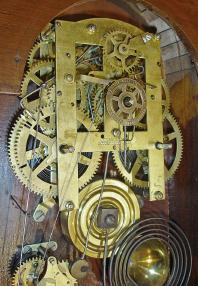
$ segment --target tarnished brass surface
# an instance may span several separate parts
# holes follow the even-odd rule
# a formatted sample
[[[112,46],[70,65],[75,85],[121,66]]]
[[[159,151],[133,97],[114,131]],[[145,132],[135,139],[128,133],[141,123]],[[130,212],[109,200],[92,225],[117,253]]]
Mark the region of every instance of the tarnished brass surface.
[[[51,257],[48,258],[47,264],[47,268],[46,272],[44,276],[41,280],[37,285],[40,286],[56,285],[63,286],[68,285],[72,286],[77,285],[77,283],[76,279],[72,277],[69,271],[67,263],[63,262],[57,262],[56,258],[51,256]]]
[[[167,246],[163,242],[158,239],[154,239],[154,238],[144,242],[134,250],[130,258],[128,269],[129,276],[139,285],[144,286],[163,286],[167,279],[169,274],[169,252]]]
[[[123,157],[123,152],[113,152],[114,161],[121,175],[131,184],[141,188],[149,188],[149,177],[148,179],[150,173],[148,163],[149,163],[148,152],[145,150],[140,150],[138,151],[127,151],[127,163],[125,167]],[[180,127],[174,117],[168,112],[165,117],[163,122],[164,130],[164,136],[163,143],[169,143],[173,144],[171,149],[164,150],[164,158],[165,180],[169,179],[174,175],[180,164],[182,159],[183,149],[183,139]],[[171,156],[172,160],[169,160]]]
[[[33,285],[33,279],[39,279],[40,276],[44,270],[45,265],[45,261],[42,258],[38,257],[37,258],[33,258],[26,261],[22,263],[22,264],[19,269],[18,267],[15,272],[15,273],[12,278],[12,286],[17,286],[21,285],[22,286],[26,286]]]
[[[58,190],[61,210],[63,210],[67,201],[73,201],[75,208],[78,208],[78,182],[76,164],[79,152],[95,152],[118,151],[126,149],[133,150],[145,149],[149,150],[149,172],[150,200],[157,200],[156,193],[161,192],[161,199],[164,199],[165,194],[164,189],[164,175],[163,150],[157,150],[154,143],[163,141],[161,84],[160,49],[159,40],[156,36],[146,33],[131,25],[116,20],[108,19],[88,19],[78,22],[56,21],[56,79],[57,141],[58,147],[64,144],[69,146],[73,146],[73,152],[66,155],[58,152]],[[111,87],[106,86],[108,80],[119,82],[119,78],[127,78],[130,82],[130,77],[137,83],[146,94],[146,103],[142,104],[146,111],[147,131],[135,131],[133,135],[131,131],[127,131],[127,136],[132,139],[124,140],[124,133],[123,129],[125,114],[122,114],[123,120],[119,120],[120,125],[115,121],[111,114],[106,111],[105,100],[105,96],[108,96],[108,89]],[[102,97],[104,106],[103,131],[85,133],[81,132],[77,132],[76,120],[77,116],[76,104],[77,94],[77,87],[82,77],[86,83],[99,84],[103,86]],[[86,57],[82,64],[81,59],[84,52],[84,47],[95,46],[97,51],[97,56],[101,57],[101,49],[103,49],[103,55],[98,66],[90,65],[86,67]],[[134,125],[142,119],[136,118],[139,106],[138,102],[136,110],[131,121]],[[116,138],[111,132],[117,127],[120,131],[120,137]],[[93,116],[97,114],[96,105],[93,104]],[[63,174],[66,166],[68,166],[66,178]],[[89,92],[85,92],[85,96],[89,97]],[[124,97],[124,102],[128,99]],[[90,108],[84,107],[83,110]]]
[[[105,182],[104,192],[102,197],[101,206],[116,208],[118,209],[118,223],[116,227],[109,230],[108,237],[108,256],[110,256],[113,247],[121,232],[132,223],[139,219],[140,215],[140,208],[136,197],[131,189],[125,184],[117,180],[107,179]],[[62,221],[61,221],[63,232],[69,235],[75,246],[82,252],[84,251],[85,244],[91,218],[97,206],[102,184],[102,179],[86,186],[79,194],[79,210],[72,211],[68,216],[68,212],[63,212],[61,215]],[[95,222],[90,233],[88,246],[86,254],[93,257],[102,258],[104,253],[105,234],[105,230],[98,227],[96,222]]]

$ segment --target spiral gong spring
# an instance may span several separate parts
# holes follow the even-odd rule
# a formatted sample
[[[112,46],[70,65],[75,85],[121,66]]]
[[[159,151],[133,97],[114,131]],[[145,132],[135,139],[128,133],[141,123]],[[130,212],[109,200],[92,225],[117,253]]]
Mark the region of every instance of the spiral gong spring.
[[[110,286],[130,285],[137,286],[146,286],[150,285],[155,286],[184,286],[188,285],[190,275],[192,266],[192,257],[190,245],[182,229],[175,222],[162,218],[150,218],[138,222],[126,230],[120,238],[115,247],[110,260],[109,271]]]

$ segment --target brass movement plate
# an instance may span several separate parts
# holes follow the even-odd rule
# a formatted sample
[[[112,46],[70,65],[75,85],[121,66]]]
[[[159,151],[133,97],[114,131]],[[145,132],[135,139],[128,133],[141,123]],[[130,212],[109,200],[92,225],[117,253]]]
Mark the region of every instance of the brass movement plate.
[[[123,151],[125,147],[128,150],[148,150],[149,162],[149,186],[150,200],[165,199],[164,166],[164,159],[163,150],[156,149],[156,142],[163,142],[162,115],[161,83],[160,46],[160,41],[156,36],[144,32],[136,27],[123,22],[111,19],[100,19],[88,19],[78,22],[56,21],[56,102],[57,124],[57,149],[58,171],[58,189],[60,209],[64,211],[66,202],[71,201],[74,203],[74,208],[78,208],[79,204],[78,171],[77,164],[80,152],[92,152]],[[104,130],[99,132],[77,132],[77,109],[76,105],[77,99],[76,89],[77,83],[82,75],[76,67],[76,45],[81,44],[101,46],[103,50],[103,70],[91,72],[87,75],[92,77],[97,83],[107,85],[104,80],[109,80],[113,81],[124,77],[128,77],[127,73],[121,75],[111,76],[116,67],[110,68],[106,63],[108,56],[104,52],[104,46],[105,40],[111,31],[126,31],[134,36],[129,47],[138,52],[139,58],[144,60],[146,103],[146,111],[147,129],[134,132],[132,141],[124,141],[119,139],[124,137],[124,130],[105,110],[104,121]],[[64,154],[59,151],[60,145],[65,145],[73,148],[73,151]],[[116,138],[111,132],[116,128],[120,129],[120,137]]]

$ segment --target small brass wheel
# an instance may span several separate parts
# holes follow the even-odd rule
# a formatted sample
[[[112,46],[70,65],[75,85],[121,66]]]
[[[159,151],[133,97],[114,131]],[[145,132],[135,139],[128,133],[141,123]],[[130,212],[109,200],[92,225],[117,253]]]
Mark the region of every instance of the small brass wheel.
[[[118,71],[130,73],[132,72],[134,67],[138,65],[140,53],[134,48],[134,39],[137,41],[136,37],[125,31],[120,31],[116,30],[118,31],[113,31],[105,35],[104,52],[104,57],[105,55],[107,61],[111,67]]]
[[[117,180],[106,179],[101,203],[101,207],[114,208],[118,209],[118,222],[116,227],[109,229],[108,238],[108,256],[110,256],[113,248],[122,231],[137,220],[140,216],[140,210],[137,198],[131,189],[125,184]],[[76,247],[79,251],[84,252],[87,235],[90,224],[90,220],[97,206],[102,186],[103,180],[99,180],[86,186],[79,194],[79,209],[75,210],[68,214],[66,212],[62,214],[61,221],[63,232],[68,236],[69,236]],[[104,254],[105,234],[105,230],[99,227],[95,221],[90,232],[88,245],[86,255],[97,258],[102,258]]]
[[[117,122],[122,125],[127,126],[135,125],[142,120],[146,113],[146,94],[142,85],[137,81],[133,79],[127,78],[122,78],[124,79],[117,80],[108,88],[106,96],[106,104],[107,110],[111,117]]]

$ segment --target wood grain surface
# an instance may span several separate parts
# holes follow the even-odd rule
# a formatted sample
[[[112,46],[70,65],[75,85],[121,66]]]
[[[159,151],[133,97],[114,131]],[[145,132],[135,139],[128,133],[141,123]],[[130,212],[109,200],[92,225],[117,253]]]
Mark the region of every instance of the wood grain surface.
[[[61,0],[57,1],[49,0],[33,0],[29,1],[23,0],[1,0],[0,13],[0,33],[1,37],[0,52],[0,61],[1,65],[0,74],[0,92],[9,93],[18,93],[20,89],[20,85],[26,60],[30,49],[37,36],[47,23],[59,15],[65,14],[72,15],[77,14],[90,16],[111,17],[125,20],[132,19],[134,15],[131,8],[122,1],[114,0],[109,1],[103,0],[83,0],[79,1],[71,0]],[[198,2],[195,0],[175,0],[171,1],[161,0],[147,0],[146,3],[152,4],[168,18],[172,23],[176,25],[182,34],[188,38],[193,50],[198,50],[198,37],[196,31],[198,20],[197,16],[198,12]]]

